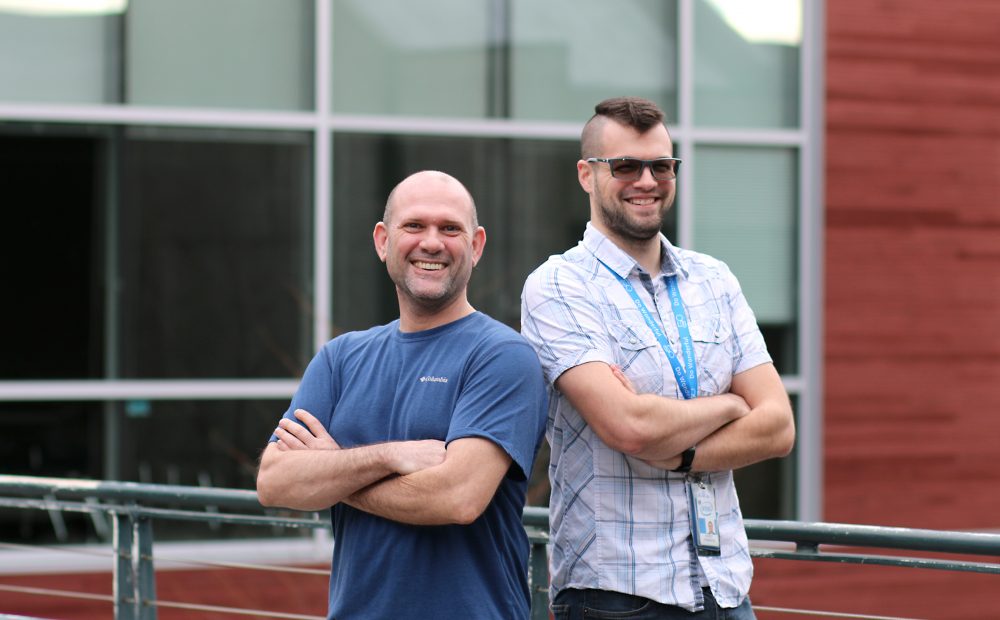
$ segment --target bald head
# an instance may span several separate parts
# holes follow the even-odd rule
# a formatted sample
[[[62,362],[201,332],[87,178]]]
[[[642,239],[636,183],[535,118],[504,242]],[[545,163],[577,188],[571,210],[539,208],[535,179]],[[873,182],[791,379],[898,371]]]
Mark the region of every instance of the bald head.
[[[478,227],[478,221],[476,207],[472,195],[462,183],[447,173],[431,170],[425,170],[410,175],[397,184],[388,196],[383,215],[382,222],[389,226],[394,206],[409,196],[423,195],[429,193],[439,193],[443,195],[459,193],[467,200],[471,215],[472,228]]]

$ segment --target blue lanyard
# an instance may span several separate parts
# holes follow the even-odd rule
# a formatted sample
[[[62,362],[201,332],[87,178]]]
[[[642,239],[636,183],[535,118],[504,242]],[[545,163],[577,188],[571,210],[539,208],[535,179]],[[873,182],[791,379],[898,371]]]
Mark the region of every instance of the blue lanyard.
[[[598,259],[601,264],[618,280],[629,295],[666,354],[682,394],[687,400],[698,395],[698,382],[693,343],[688,326],[688,321],[675,276],[664,276],[670,299],[685,362],[682,366],[663,331],[639,296],[631,283]]]

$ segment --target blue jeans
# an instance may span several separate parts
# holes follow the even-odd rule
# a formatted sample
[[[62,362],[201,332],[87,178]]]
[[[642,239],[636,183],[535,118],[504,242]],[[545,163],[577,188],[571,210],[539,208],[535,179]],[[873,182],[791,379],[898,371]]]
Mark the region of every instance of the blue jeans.
[[[568,589],[560,591],[552,605],[554,620],[616,619],[643,620],[756,620],[748,596],[739,607],[730,609],[720,608],[708,587],[702,589],[705,600],[705,610],[698,612],[691,612],[679,607],[658,603],[645,598],[616,592],[592,589]]]

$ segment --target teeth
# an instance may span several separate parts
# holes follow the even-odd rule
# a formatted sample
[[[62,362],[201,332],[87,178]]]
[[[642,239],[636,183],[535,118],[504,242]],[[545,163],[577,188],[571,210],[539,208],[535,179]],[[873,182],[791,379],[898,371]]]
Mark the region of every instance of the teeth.
[[[638,206],[645,206],[653,203],[656,200],[652,198],[639,199],[637,198],[635,199],[629,199],[629,202]]]
[[[414,263],[416,267],[427,270],[438,270],[443,269],[444,265],[437,263],[433,263],[418,261]]]

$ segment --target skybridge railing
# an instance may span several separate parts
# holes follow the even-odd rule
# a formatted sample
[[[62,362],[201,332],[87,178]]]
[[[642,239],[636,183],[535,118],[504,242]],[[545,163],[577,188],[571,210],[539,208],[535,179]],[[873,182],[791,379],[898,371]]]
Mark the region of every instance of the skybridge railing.
[[[211,607],[184,601],[169,601],[156,598],[153,520],[162,520],[330,530],[328,513],[301,513],[261,508],[254,491],[230,489],[105,481],[0,475],[0,508],[47,511],[51,515],[76,512],[110,520],[113,592],[110,596],[61,590],[57,591],[0,584],[0,591],[108,601],[113,607],[116,620],[156,620],[158,608],[202,609],[215,612],[283,618],[314,619],[318,617],[264,610]],[[894,566],[938,570],[1000,574],[999,563],[929,557],[919,553],[940,553],[1000,557],[1000,534],[976,533],[788,521],[745,520],[753,557],[795,560]],[[548,619],[548,572],[547,567],[548,509],[527,506],[522,519],[531,544],[529,575],[533,620]],[[810,613],[806,610],[754,606],[762,612]],[[883,618],[823,611],[814,613],[832,617]],[[0,537],[0,550],[26,546]],[[855,549],[895,550],[893,555],[860,552]],[[284,567],[288,570],[328,574],[324,570]],[[211,566],[234,567],[231,563],[205,561]],[[265,566],[238,565],[243,568],[269,568]]]

